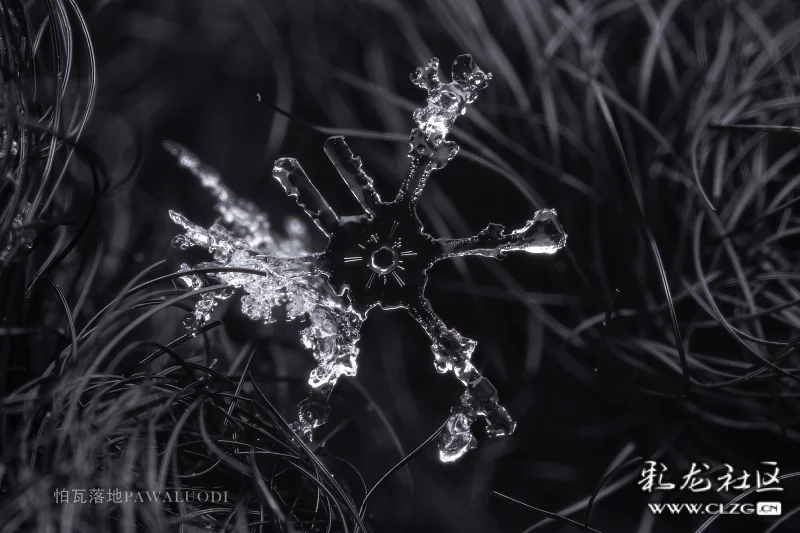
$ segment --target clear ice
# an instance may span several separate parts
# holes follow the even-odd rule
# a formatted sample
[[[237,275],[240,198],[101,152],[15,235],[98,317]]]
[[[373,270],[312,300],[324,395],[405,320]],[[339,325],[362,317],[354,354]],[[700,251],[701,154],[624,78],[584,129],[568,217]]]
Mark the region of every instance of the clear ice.
[[[13,257],[16,250],[23,248],[32,249],[36,233],[34,229],[30,227],[25,227],[26,219],[30,214],[32,206],[29,202],[17,214],[11,223],[11,227],[4,239],[0,239],[0,266],[6,266]],[[5,155],[0,149],[0,151],[0,161]]]
[[[507,232],[501,224],[491,224],[472,238],[436,239],[425,232],[415,209],[431,172],[441,169],[458,153],[458,145],[445,139],[456,119],[463,114],[492,77],[476,66],[470,55],[460,55],[453,63],[450,83],[440,81],[437,58],[411,75],[411,82],[427,91],[427,105],[412,114],[418,127],[412,130],[409,140],[410,169],[395,198],[384,202],[373,187],[373,182],[341,136],[328,138],[323,149],[364,212],[357,216],[338,216],[312,183],[296,159],[282,157],[274,163],[273,176],[328,238],[328,245],[322,253],[311,253],[305,228],[298,220],[289,221],[282,236],[273,230],[266,216],[251,203],[238,199],[223,185],[217,173],[180,145],[168,141],[165,146],[216,198],[219,218],[208,230],[191,222],[182,215],[171,211],[169,216],[185,230],[172,241],[181,250],[193,246],[206,248],[215,260],[194,266],[248,268],[260,273],[223,272],[206,274],[189,273],[178,280],[189,290],[216,285],[220,290],[205,293],[183,323],[193,332],[208,322],[217,303],[241,289],[241,309],[248,318],[268,323],[277,319],[276,309],[284,309],[285,319],[302,321],[301,340],[318,364],[309,377],[311,395],[298,406],[298,419],[291,425],[297,436],[311,443],[314,429],[328,421],[330,393],[340,376],[355,376],[361,326],[371,309],[406,309],[423,328],[431,340],[435,369],[441,373],[452,372],[466,388],[445,424],[439,442],[440,461],[452,462],[477,445],[470,426],[480,417],[484,418],[489,436],[511,435],[517,424],[499,403],[497,389],[469,362],[477,343],[444,324],[425,296],[428,270],[438,261],[452,257],[472,255],[502,259],[507,252],[552,254],[565,246],[566,236],[553,209],[540,209],[523,227]],[[180,271],[192,270],[184,263]]]

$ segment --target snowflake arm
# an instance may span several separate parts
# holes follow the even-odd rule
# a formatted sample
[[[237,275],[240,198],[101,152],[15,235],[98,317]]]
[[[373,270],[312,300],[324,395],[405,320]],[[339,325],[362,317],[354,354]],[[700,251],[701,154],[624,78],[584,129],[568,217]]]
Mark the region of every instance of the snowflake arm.
[[[456,143],[444,140],[440,137],[429,137],[421,129],[415,128],[412,132],[409,140],[410,148],[409,152],[410,166],[408,175],[401,186],[396,201],[401,202],[406,202],[412,205],[417,203],[432,172],[443,168],[449,161],[455,157],[459,149]]]
[[[452,372],[467,388],[461,399],[460,404],[452,409],[439,443],[439,454],[441,462],[453,462],[475,446],[475,440],[470,431],[470,426],[479,417],[485,417],[487,432],[490,436],[500,436],[512,434],[517,426],[505,408],[499,405],[497,391],[490,381],[482,376],[469,360],[477,345],[477,341],[461,336],[455,329],[448,328],[435,312],[427,299],[423,297],[413,306],[409,308],[409,313],[424,329],[431,340],[436,370],[441,373]]]
[[[178,143],[171,141],[165,141],[161,144],[169,153],[178,159],[179,166],[188,170],[197,178],[202,186],[210,191],[212,195],[224,203],[230,199],[230,195],[228,191],[221,183],[221,179],[218,173],[212,168],[202,163],[196,155]]]
[[[211,314],[221,301],[230,298],[237,289],[245,293],[240,303],[243,313],[252,320],[271,322],[275,321],[274,308],[283,308],[287,319],[299,321],[303,326],[299,333],[302,344],[311,352],[318,364],[308,377],[313,393],[298,407],[299,420],[292,425],[299,436],[310,441],[312,430],[325,422],[329,414],[328,400],[334,384],[342,376],[354,376],[356,371],[357,344],[360,337],[361,317],[351,309],[348,300],[336,295],[321,277],[318,265],[323,254],[308,252],[308,241],[304,226],[294,219],[286,221],[286,238],[273,232],[266,216],[253,204],[238,198],[224,186],[216,171],[200,162],[194,154],[176,143],[164,142],[166,149],[178,158],[180,166],[188,169],[220,201],[215,208],[222,216],[208,229],[194,223],[181,214],[173,211],[169,212],[171,219],[186,231],[173,239],[173,245],[181,249],[201,246],[213,254],[215,261],[197,264],[194,268],[230,267],[257,270],[262,275],[243,272],[191,273],[192,267],[183,263],[179,271],[188,273],[177,280],[187,289],[194,290],[214,284],[219,286],[219,290],[204,294],[191,312],[184,317],[184,325],[192,332],[196,332],[211,319]],[[331,211],[325,220],[330,221],[334,216]]]
[[[373,208],[382,201],[373,186],[373,181],[362,168],[361,158],[354,155],[342,136],[335,136],[326,140],[324,150],[329,159],[345,182],[348,188],[370,218],[374,217]]]
[[[245,242],[247,246],[262,253],[284,257],[290,257],[301,254],[308,246],[308,236],[302,224],[295,219],[288,220],[285,227],[288,238],[281,238],[276,235],[265,214],[252,203],[237,197],[225,187],[217,171],[200,161],[198,157],[180,144],[172,141],[164,141],[163,146],[167,151],[178,159],[178,164],[193,174],[204,188],[208,190],[218,201],[214,208],[220,216],[217,222],[225,226],[233,236]]]
[[[534,254],[552,254],[564,247],[567,238],[557,218],[557,212],[553,209],[543,209],[536,212],[533,219],[527,221],[524,226],[507,234],[503,225],[497,224],[491,224],[475,236],[462,239],[436,239],[442,247],[442,255],[437,260],[461,256],[474,255],[495,258],[502,258],[508,252],[518,251]]]
[[[410,138],[410,172],[398,192],[397,201],[406,201],[412,204],[417,202],[423,191],[431,172],[442,168],[455,157],[459,149],[456,143],[444,139],[457,118],[465,113],[468,105],[475,101],[478,92],[487,86],[492,74],[486,74],[475,64],[470,55],[466,54],[458,57],[453,64],[451,83],[441,83],[438,73],[439,61],[434,57],[426,67],[418,68],[411,77],[411,81],[428,92],[427,105],[414,111],[413,116],[419,127],[412,130]]]
[[[338,217],[310,180],[298,161],[292,158],[282,158],[275,161],[273,169],[273,177],[277,179],[283,187],[287,195],[295,197],[297,203],[314,222],[321,231],[327,236],[331,234],[338,224]]]

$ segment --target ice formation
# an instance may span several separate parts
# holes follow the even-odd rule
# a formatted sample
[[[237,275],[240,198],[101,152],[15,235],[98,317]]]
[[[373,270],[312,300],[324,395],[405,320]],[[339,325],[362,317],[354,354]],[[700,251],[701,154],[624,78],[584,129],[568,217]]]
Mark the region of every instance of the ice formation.
[[[25,225],[26,219],[30,214],[32,205],[30,203],[26,203],[19,213],[15,216],[7,233],[4,238],[0,238],[0,266],[6,266],[11,258],[13,258],[14,252],[21,247],[29,249],[33,247],[33,243],[36,236],[35,230],[31,227]],[[5,157],[4,152],[0,149],[0,161]]]
[[[263,274],[223,272],[211,275],[188,274],[180,279],[189,289],[218,284],[221,290],[206,293],[184,321],[192,331],[206,323],[219,300],[230,297],[237,288],[243,290],[242,310],[250,319],[268,322],[276,320],[275,309],[284,309],[286,320],[303,320],[301,339],[319,364],[308,379],[313,393],[298,406],[298,420],[291,425],[298,436],[310,443],[314,429],[328,420],[330,391],[341,376],[355,376],[360,328],[371,309],[406,309],[430,336],[436,371],[453,373],[467,388],[444,426],[438,447],[441,461],[454,461],[476,445],[470,428],[478,417],[484,418],[489,436],[512,434],[516,425],[505,408],[499,404],[496,388],[469,362],[477,343],[445,325],[424,295],[428,269],[439,260],[468,254],[501,259],[508,251],[551,255],[564,246],[567,238],[553,209],[541,209],[521,228],[508,232],[502,225],[492,224],[473,237],[461,239],[437,239],[425,233],[415,209],[431,172],[442,168],[457,154],[458,146],[445,138],[454,123],[492,78],[475,65],[470,55],[460,55],[454,62],[449,83],[440,82],[437,58],[411,75],[412,82],[427,91],[427,105],[412,114],[418,127],[412,130],[409,141],[410,170],[395,198],[383,202],[362,166],[361,158],[352,154],[343,137],[330,137],[323,149],[363,210],[359,216],[337,216],[294,158],[281,158],[274,163],[273,176],[329,239],[326,250],[311,254],[302,225],[295,220],[287,226],[285,238],[273,231],[265,215],[251,204],[238,199],[222,185],[218,175],[185,149],[174,143],[164,144],[218,199],[219,220],[208,229],[194,224],[178,213],[170,212],[171,219],[186,230],[172,242],[182,250],[191,246],[207,248],[215,261],[196,265],[255,269]]]

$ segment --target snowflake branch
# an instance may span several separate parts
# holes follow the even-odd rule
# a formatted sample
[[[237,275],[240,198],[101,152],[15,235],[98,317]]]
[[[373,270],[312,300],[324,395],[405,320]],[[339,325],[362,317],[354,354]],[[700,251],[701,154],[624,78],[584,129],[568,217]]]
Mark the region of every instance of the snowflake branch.
[[[567,236],[564,232],[558,220],[556,211],[551,209],[544,209],[536,212],[533,219],[528,221],[522,228],[506,233],[503,225],[497,224],[490,224],[483,230],[475,236],[462,239],[438,239],[437,241],[442,247],[442,255],[437,260],[461,256],[473,255],[496,258],[502,258],[508,252],[519,251],[534,254],[552,254],[565,246]]]
[[[273,169],[273,177],[281,183],[287,195],[295,197],[297,203],[315,223],[324,234],[329,235],[338,224],[338,218],[336,214],[310,180],[297,160],[293,158],[281,158],[276,160]]]
[[[409,309],[410,314],[421,324],[431,339],[436,368],[439,373],[450,371],[467,387],[458,406],[451,409],[452,414],[445,425],[439,446],[440,458],[443,462],[452,462],[477,445],[470,431],[471,424],[479,417],[485,417],[487,432],[490,436],[508,435],[515,430],[516,425],[505,408],[498,403],[498,392],[489,380],[483,377],[470,361],[471,356],[477,345],[476,341],[462,336],[454,329],[449,329],[433,310],[428,300],[424,297]]]
[[[409,139],[409,158],[411,159],[409,173],[400,188],[396,201],[407,201],[412,204],[416,204],[423,191],[431,172],[442,168],[452,159],[456,156],[459,148],[455,142],[446,141],[441,138],[427,135],[419,128],[413,130]]]
[[[373,207],[381,201],[380,197],[373,187],[373,180],[363,171],[361,158],[354,155],[342,135],[328,138],[324,146],[324,151],[356,199],[371,219],[374,215]]]

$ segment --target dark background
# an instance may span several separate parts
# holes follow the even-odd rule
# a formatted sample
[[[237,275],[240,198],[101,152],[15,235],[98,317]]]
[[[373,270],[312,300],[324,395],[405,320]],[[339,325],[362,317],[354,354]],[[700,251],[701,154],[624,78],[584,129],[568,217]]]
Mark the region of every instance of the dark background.
[[[112,181],[140,163],[133,180],[102,200],[88,238],[104,244],[101,269],[84,313],[97,312],[136,272],[162,258],[172,270],[193,257],[168,246],[178,229],[166,216],[171,208],[206,226],[214,220],[213,201],[159,144],[166,139],[179,142],[220,172],[230,189],[260,206],[278,226],[286,216],[302,214],[270,175],[276,157],[295,156],[333,204],[347,210],[347,194],[321,149],[326,136],[343,132],[382,192],[395,191],[404,175],[412,109],[424,105],[424,93],[410,82],[409,74],[436,55],[446,71],[457,54],[468,53],[495,78],[452,133],[462,152],[427,186],[420,215],[434,236],[469,236],[493,221],[517,228],[540,207],[555,207],[568,237],[567,248],[554,256],[512,256],[501,262],[475,258],[442,263],[432,271],[427,295],[447,324],[480,343],[472,360],[493,382],[519,427],[511,437],[487,440],[479,429],[480,446],[454,465],[440,464],[432,446],[386,480],[371,498],[366,519],[374,531],[569,531],[563,521],[536,526],[546,515],[492,493],[496,492],[584,523],[592,494],[591,527],[604,532],[695,531],[704,520],[651,516],[638,483],[644,460],[663,461],[678,478],[693,462],[755,470],[761,461],[777,461],[784,475],[797,466],[797,382],[770,371],[724,386],[713,385],[764,367],[721,322],[731,320],[741,333],[768,341],[750,343],[769,360],[798,334],[796,279],[771,285],[759,275],[797,272],[797,217],[790,207],[759,220],[774,207],[770,203],[797,176],[794,134],[712,129],[714,123],[796,124],[798,8],[792,2],[574,1],[374,0],[370,1],[142,0],[86,2],[83,6],[98,63],[98,99],[84,140],[106,163]],[[362,334],[358,377],[339,381],[330,422],[318,431],[333,472],[360,502],[363,492],[356,470],[369,488],[441,425],[462,390],[457,380],[434,372],[427,336],[404,312],[372,312]],[[242,317],[235,300],[218,315],[224,323],[205,338],[212,347],[264,340],[255,364],[269,397],[290,420],[313,362],[296,339],[292,327],[264,327]],[[706,531],[766,531],[776,519],[720,517]],[[181,335],[180,312],[167,311],[149,333],[162,339]],[[776,499],[796,511],[797,482],[786,478]],[[709,290],[722,312],[715,317],[698,280],[715,273]],[[676,338],[664,287],[671,293],[681,338]],[[661,493],[676,501],[701,501],[694,493]],[[724,241],[712,220],[738,235]],[[790,532],[800,527],[795,517],[776,530]],[[202,344],[200,337],[182,347],[189,355]],[[700,185],[712,198],[713,212],[701,196]],[[796,354],[781,363],[791,374]],[[278,115],[264,100],[296,117]],[[711,494],[709,502],[734,495]],[[756,312],[756,320],[735,319]],[[380,139],[387,132],[402,140]]]

